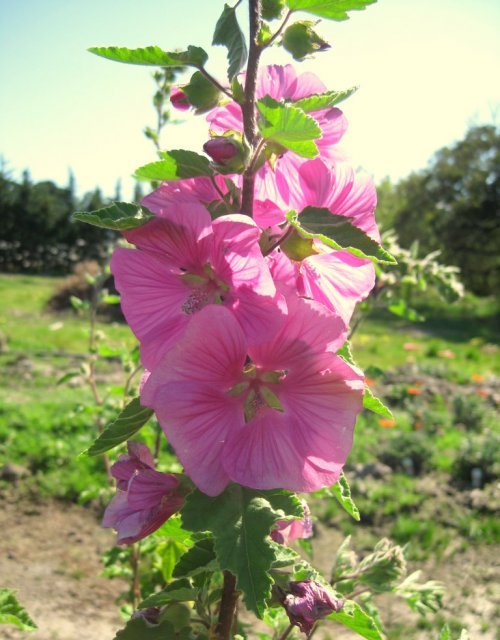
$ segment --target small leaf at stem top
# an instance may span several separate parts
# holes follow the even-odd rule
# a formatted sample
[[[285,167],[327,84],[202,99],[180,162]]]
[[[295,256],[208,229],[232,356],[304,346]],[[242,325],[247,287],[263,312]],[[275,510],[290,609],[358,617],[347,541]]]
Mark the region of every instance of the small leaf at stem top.
[[[88,51],[104,58],[114,61],[131,64],[153,66],[192,66],[200,69],[208,61],[208,56],[204,49],[194,46],[189,46],[187,50],[182,52],[166,52],[157,46],[151,46],[143,48],[131,49],[124,47],[111,46],[107,47],[90,47]]]
[[[230,82],[238,72],[244,67],[247,57],[247,49],[244,36],[237,19],[235,8],[225,4],[223,11],[217,22],[214,33],[212,45],[222,45],[227,47],[228,51],[227,55],[229,64],[228,71],[228,77]]]

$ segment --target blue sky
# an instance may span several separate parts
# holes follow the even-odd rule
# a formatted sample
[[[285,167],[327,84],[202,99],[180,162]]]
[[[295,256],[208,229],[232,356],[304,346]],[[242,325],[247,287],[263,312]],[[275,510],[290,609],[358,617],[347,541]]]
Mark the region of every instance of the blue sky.
[[[224,2],[216,0],[88,0],[0,0],[0,152],[15,177],[27,167],[35,180],[50,179],[65,185],[69,166],[75,173],[79,194],[100,184],[106,194],[112,195],[117,178],[122,178],[124,198],[131,195],[133,169],[155,159],[154,147],[143,137],[142,129],[156,119],[150,102],[154,88],[150,69],[112,63],[85,52],[87,47],[97,45],[145,46],[154,43],[168,50],[197,43],[210,51],[209,69],[223,80],[226,54],[222,48],[209,48],[213,28]],[[498,71],[500,64],[500,4],[495,0],[380,0],[363,12],[353,12],[351,20],[341,23],[323,22],[317,27],[333,47],[309,62],[295,63],[302,70],[313,70],[332,90],[361,85],[358,93],[342,105],[350,124],[344,146],[355,164],[362,166],[378,180],[387,174],[394,180],[424,166],[435,150],[462,136],[470,123],[492,122],[500,106]],[[199,151],[208,133],[203,117],[182,116],[185,123],[168,128],[163,139],[164,148],[188,147]],[[289,55],[272,49],[263,62],[290,62]]]

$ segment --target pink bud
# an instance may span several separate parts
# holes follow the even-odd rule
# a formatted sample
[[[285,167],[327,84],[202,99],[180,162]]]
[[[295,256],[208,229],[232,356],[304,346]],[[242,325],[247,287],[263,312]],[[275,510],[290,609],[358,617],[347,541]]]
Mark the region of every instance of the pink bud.
[[[215,137],[206,142],[203,146],[204,151],[211,157],[214,162],[224,166],[241,152],[241,145],[230,138],[224,137]]]
[[[309,634],[313,628],[316,621],[325,617],[331,613],[340,611],[344,604],[343,600],[337,598],[328,590],[318,583],[310,580],[298,582],[290,582],[290,592],[284,597],[283,604],[291,623],[298,626],[303,633]]]
[[[170,102],[174,108],[181,111],[185,111],[189,109],[191,105],[185,92],[179,87],[173,86],[170,92]]]
[[[177,477],[172,474],[155,471],[153,457],[147,446],[141,443],[128,441],[128,455],[122,455],[110,470],[117,481],[117,492],[105,511],[101,526],[114,528],[117,532],[117,544],[131,544],[149,535],[157,529],[171,516],[182,508],[184,501],[184,495]]]
[[[304,511],[304,518],[300,520],[295,520],[289,521],[281,520],[276,523],[276,528],[271,533],[271,538],[280,544],[287,545],[291,542],[298,539],[305,539],[310,538],[313,534],[313,527],[310,510],[307,504],[304,500],[301,500]]]

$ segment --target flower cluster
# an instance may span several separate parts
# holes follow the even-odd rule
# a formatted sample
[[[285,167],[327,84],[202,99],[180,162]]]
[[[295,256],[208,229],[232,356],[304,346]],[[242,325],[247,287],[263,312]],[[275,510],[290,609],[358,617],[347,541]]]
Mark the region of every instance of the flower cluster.
[[[366,297],[375,283],[373,264],[342,250],[334,250],[317,238],[304,242],[290,225],[286,214],[311,206],[320,207],[346,220],[377,241],[379,236],[374,216],[376,197],[373,183],[366,175],[354,172],[337,145],[348,126],[342,112],[337,107],[317,109],[309,114],[321,129],[316,159],[305,159],[284,148],[265,149],[255,161],[255,192],[253,216],[227,204],[241,192],[242,178],[229,162],[247,162],[248,149],[241,145],[243,124],[240,104],[232,101],[209,112],[208,119],[213,137],[203,148],[212,159],[216,175],[166,182],[142,200],[155,219],[123,234],[133,248],[117,248],[110,263],[126,319],[140,342],[142,363],[148,371],[141,389],[141,404],[153,409],[167,438],[192,482],[204,493],[216,497],[231,481],[256,489],[284,489],[308,493],[337,482],[351,447],[355,422],[362,405],[364,382],[363,374],[336,354],[346,339],[355,304]],[[143,532],[141,515],[128,513],[136,507],[137,484],[145,489],[146,481],[155,483],[155,496],[171,496],[155,514],[173,512],[175,487],[170,475],[160,480],[152,464],[131,453],[126,463],[128,487],[118,485],[120,492],[108,509],[105,521],[120,526],[134,516],[140,524],[120,534],[122,542],[140,538]],[[311,72],[298,75],[290,65],[263,68],[258,79],[257,96],[287,104],[327,90]],[[305,521],[300,532],[285,531],[291,523],[285,521],[272,535],[279,542],[310,535],[310,521]],[[182,89],[174,89],[170,98],[177,108],[190,108]],[[144,501],[152,507],[153,500],[143,492]]]

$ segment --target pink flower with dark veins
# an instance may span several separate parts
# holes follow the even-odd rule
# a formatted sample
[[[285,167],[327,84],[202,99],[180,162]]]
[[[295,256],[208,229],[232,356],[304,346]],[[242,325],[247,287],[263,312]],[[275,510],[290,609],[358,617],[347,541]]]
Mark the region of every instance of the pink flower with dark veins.
[[[149,535],[160,527],[168,518],[181,509],[184,502],[184,497],[179,490],[179,482],[175,475],[156,471],[152,455],[147,446],[141,443],[128,441],[128,455],[121,456],[111,469],[111,473],[117,479],[117,492],[105,511],[102,523],[103,528],[114,528],[117,532],[117,544],[131,544]]]
[[[191,319],[206,305],[223,305],[234,314],[251,344],[268,339],[280,325],[283,313],[283,300],[277,292],[268,268],[259,247],[260,230],[249,217],[237,214],[222,216],[213,221],[205,207],[188,195],[175,204],[169,195],[163,202],[164,207],[148,204],[158,216],[146,224],[123,234],[137,249],[116,248],[111,261],[111,268],[117,288],[121,295],[121,305],[127,321],[140,342],[142,364],[151,370],[167,351],[178,341]]]
[[[211,496],[218,495],[230,481],[258,489],[286,488],[293,491],[308,492],[336,483],[351,447],[354,425],[362,406],[364,383],[362,373],[334,354],[346,339],[346,327],[342,320],[317,302],[296,298],[292,303],[279,331],[267,342],[251,345],[234,315],[221,305],[208,305],[193,317],[183,336],[151,373],[142,390],[141,404],[153,408],[168,439],[189,476],[202,491]]]

